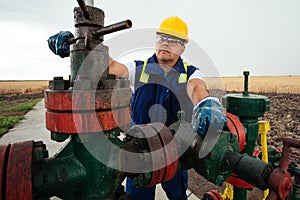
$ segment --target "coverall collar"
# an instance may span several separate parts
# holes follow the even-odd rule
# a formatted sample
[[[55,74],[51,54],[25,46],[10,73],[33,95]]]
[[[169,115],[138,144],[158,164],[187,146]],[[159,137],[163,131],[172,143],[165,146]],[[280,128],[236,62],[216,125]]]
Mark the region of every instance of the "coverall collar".
[[[146,66],[145,71],[146,73],[151,74],[160,75],[164,73],[163,69],[158,65],[158,63],[156,55],[154,54],[153,56],[149,58]],[[173,68],[175,70],[180,73],[187,73],[184,68],[181,57],[180,56],[177,62]]]

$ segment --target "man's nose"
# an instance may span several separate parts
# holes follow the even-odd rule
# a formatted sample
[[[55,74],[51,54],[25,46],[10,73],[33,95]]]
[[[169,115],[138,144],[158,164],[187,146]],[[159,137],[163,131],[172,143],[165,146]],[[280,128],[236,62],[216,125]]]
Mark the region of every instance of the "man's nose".
[[[164,45],[169,45],[169,42],[167,40],[163,40],[162,43]]]

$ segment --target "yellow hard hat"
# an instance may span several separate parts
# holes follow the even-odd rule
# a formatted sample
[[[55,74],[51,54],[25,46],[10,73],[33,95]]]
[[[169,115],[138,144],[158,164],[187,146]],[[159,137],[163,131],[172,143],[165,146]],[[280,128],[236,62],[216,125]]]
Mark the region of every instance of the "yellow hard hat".
[[[187,25],[183,20],[176,16],[171,16],[162,21],[158,30],[157,29],[157,33],[162,33],[174,36],[184,40],[187,42],[188,42],[188,29]]]

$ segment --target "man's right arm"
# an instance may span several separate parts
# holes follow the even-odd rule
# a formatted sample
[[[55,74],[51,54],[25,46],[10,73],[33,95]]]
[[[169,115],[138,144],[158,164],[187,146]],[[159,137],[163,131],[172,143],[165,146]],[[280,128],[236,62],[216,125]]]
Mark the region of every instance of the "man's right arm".
[[[114,60],[110,57],[109,58],[109,72],[110,74],[114,74],[118,77],[122,77],[127,78],[129,77],[128,70],[128,69],[125,65]]]

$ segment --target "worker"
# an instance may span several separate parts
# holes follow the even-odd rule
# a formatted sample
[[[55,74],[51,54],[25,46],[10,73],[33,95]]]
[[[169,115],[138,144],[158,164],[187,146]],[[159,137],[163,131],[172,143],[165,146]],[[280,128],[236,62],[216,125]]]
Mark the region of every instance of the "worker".
[[[125,64],[115,61],[110,58],[109,72],[118,76],[127,78],[130,80],[133,91],[131,108],[132,112],[132,119],[135,124],[145,124],[155,122],[163,122],[167,127],[178,120],[177,113],[180,109],[185,111],[186,121],[192,122],[194,131],[201,136],[204,137],[209,128],[214,127],[217,129],[222,129],[226,122],[226,118],[222,110],[222,106],[217,98],[209,96],[206,84],[200,74],[200,70],[184,61],[181,57],[189,40],[188,35],[188,27],[182,19],[176,16],[172,16],[164,19],[156,32],[156,49],[154,54],[149,58],[145,60],[137,60]],[[161,184],[167,196],[171,200],[183,200],[187,199],[186,191],[188,184],[188,175],[186,170],[177,173],[174,178]],[[132,179],[127,178],[126,187],[126,192],[130,194],[134,200],[154,200],[155,194],[155,186],[148,188],[136,188]],[[69,32],[61,32],[56,35],[51,37],[48,41],[51,50],[62,57],[68,56],[68,50],[65,40],[72,36]]]

